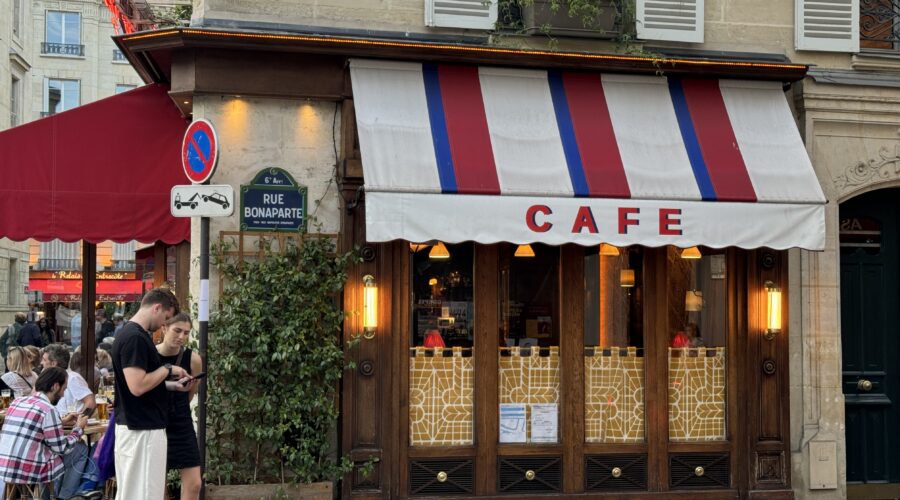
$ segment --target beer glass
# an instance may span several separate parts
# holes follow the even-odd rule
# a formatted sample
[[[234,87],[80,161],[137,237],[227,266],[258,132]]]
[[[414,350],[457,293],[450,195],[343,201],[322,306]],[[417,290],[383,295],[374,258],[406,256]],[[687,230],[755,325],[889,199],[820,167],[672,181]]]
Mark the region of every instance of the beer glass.
[[[97,418],[102,421],[108,421],[108,407],[107,409],[108,402],[106,396],[103,394],[98,394],[96,398],[97,410]]]
[[[2,389],[4,390],[0,391],[0,396],[2,396],[2,403],[3,409],[5,409],[9,407],[11,402],[11,390],[9,389]]]

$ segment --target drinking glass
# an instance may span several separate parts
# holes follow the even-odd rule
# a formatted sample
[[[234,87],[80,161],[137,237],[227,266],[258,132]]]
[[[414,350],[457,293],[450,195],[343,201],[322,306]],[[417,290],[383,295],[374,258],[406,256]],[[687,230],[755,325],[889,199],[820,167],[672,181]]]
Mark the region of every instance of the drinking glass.
[[[4,390],[0,391],[0,396],[2,396],[2,402],[3,408],[8,408],[11,401],[11,390],[9,389],[2,389]]]

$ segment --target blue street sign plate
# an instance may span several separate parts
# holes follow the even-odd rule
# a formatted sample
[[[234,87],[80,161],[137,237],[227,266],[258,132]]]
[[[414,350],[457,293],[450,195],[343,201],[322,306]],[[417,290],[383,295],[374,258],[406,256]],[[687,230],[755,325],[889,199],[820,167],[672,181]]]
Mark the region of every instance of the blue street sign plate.
[[[241,231],[280,231],[305,232],[307,227],[307,188],[298,184],[288,172],[279,168],[270,168],[259,172],[249,185],[241,185]]]

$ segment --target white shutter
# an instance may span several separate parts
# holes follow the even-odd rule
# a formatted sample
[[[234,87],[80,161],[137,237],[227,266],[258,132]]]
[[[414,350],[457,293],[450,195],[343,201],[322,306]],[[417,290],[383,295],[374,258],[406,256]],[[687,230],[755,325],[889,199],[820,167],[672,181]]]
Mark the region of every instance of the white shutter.
[[[498,0],[425,0],[425,26],[463,28],[489,30],[494,28],[497,18],[497,6]]]
[[[838,52],[859,52],[859,0],[795,0],[795,41],[797,50],[831,51]]]
[[[660,40],[702,43],[704,39],[704,0],[636,0],[636,26],[638,38],[648,40]]]

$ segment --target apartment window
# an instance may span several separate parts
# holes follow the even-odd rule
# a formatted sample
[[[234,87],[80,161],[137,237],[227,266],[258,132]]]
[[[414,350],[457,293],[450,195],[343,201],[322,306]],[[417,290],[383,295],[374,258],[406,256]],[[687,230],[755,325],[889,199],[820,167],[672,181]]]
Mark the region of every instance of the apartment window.
[[[80,36],[81,22],[80,13],[56,11],[47,11],[46,20],[46,30],[45,41],[42,45],[42,54],[84,56],[83,47]]]
[[[75,80],[47,79],[45,84],[44,103],[44,115],[50,115],[71,109],[79,105],[80,99],[80,82]]]
[[[13,35],[18,36],[20,35],[21,25],[21,0],[12,0],[12,31]]]
[[[895,50],[900,48],[900,36],[895,27],[900,19],[900,9],[893,3],[882,0],[860,0],[859,8],[860,12],[860,49],[865,50]]]
[[[18,288],[17,259],[8,259],[8,301],[10,305],[16,305],[17,303]]]
[[[115,88],[115,93],[117,94],[125,92],[133,89],[136,88],[136,85],[126,84],[117,84]]]
[[[11,78],[10,107],[10,126],[13,127],[19,125],[19,114],[20,116],[19,108],[21,99],[20,94],[20,80],[14,77]]]

